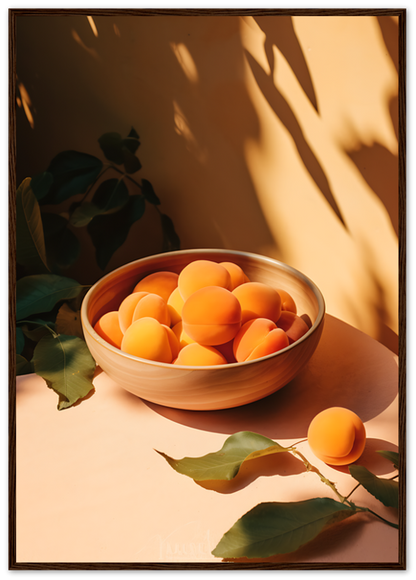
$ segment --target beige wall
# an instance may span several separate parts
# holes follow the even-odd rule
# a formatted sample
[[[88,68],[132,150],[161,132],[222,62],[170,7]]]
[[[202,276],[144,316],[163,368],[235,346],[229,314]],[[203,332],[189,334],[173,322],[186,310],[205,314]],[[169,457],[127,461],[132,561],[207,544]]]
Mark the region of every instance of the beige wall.
[[[140,157],[143,167],[139,176],[149,178],[162,202],[161,209],[173,219],[183,247],[220,247],[250,251],[277,258],[304,272],[316,282],[325,296],[328,312],[357,327],[397,351],[398,313],[398,214],[397,70],[398,32],[395,18],[318,16],[284,17],[94,16],[93,22],[85,16],[19,16],[17,32],[17,72],[25,107],[17,108],[18,180],[43,170],[58,151],[74,149],[100,155],[97,138],[107,130],[127,134],[133,125],[141,137]],[[112,258],[107,270],[160,249],[160,235],[156,213],[150,207],[144,218],[133,227],[125,247]],[[87,246],[84,263],[70,272],[87,283],[103,275],[93,266],[92,249]]]

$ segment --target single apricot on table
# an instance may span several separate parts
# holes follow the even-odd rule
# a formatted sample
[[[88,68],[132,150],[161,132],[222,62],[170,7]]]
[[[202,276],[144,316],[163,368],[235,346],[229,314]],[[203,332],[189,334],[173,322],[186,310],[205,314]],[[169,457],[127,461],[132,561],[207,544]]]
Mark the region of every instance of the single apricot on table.
[[[107,341],[110,345],[120,348],[123,337],[123,333],[120,327],[119,320],[118,311],[111,311],[99,317],[100,318],[94,326],[94,330],[98,333],[100,337]]]
[[[179,348],[177,338],[170,328],[161,324],[154,318],[146,317],[148,318],[140,318],[131,324],[124,335],[121,345],[121,350],[129,354],[142,358],[154,361],[166,363],[171,363],[177,355]]]
[[[314,454],[321,460],[330,465],[347,465],[356,461],[362,454],[364,450],[366,441],[366,433],[364,425],[359,416],[351,410],[341,407],[332,407],[324,410],[316,415],[310,424],[307,435],[309,444]]]
[[[231,278],[227,269],[223,266],[216,262],[208,260],[195,260],[186,265],[179,274],[178,283],[178,287],[182,298],[186,301],[193,293],[202,288],[209,286],[218,286],[229,290],[231,286]]]
[[[215,346],[229,341],[233,339],[239,330],[241,325],[241,309],[240,304],[236,298],[230,291],[218,286],[208,286],[200,289],[193,293],[185,302],[182,311],[183,331],[198,343],[208,346]]]
[[[250,282],[239,285],[235,288],[232,293],[237,298],[240,303],[242,312],[242,324],[254,318],[267,318],[274,322],[279,319],[281,312],[281,299],[279,293],[272,287],[260,282]]]

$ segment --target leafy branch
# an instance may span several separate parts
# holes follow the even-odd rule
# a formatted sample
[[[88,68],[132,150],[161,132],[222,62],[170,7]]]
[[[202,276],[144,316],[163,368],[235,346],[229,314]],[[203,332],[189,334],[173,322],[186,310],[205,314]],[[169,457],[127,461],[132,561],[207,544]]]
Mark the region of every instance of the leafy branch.
[[[271,439],[250,431],[243,431],[229,436],[220,450],[200,457],[185,457],[179,460],[170,457],[164,453],[157,451],[176,471],[197,481],[218,480],[229,480],[235,478],[243,463],[259,457],[279,453],[290,453],[304,464],[306,470],[317,474],[323,483],[328,486],[337,497],[339,501],[329,498],[317,498],[295,502],[262,502],[242,516],[225,534],[212,552],[214,556],[225,558],[265,558],[294,551],[320,534],[324,529],[358,513],[366,512],[370,513],[388,525],[397,529],[398,525],[387,520],[369,508],[355,504],[348,499],[360,485],[387,507],[398,508],[398,482],[394,479],[384,479],[376,476],[363,466],[349,465],[350,474],[358,483],[346,498],[340,494],[334,482],[330,481],[293,446],[283,447]],[[388,460],[398,469],[398,453],[381,451],[379,453]]]
[[[144,215],[147,202],[156,208],[160,216],[162,235],[162,251],[179,249],[180,243],[171,219],[159,210],[160,201],[147,179],[138,180],[132,176],[143,167],[135,153],[140,145],[138,133],[132,128],[127,137],[123,138],[117,133],[105,133],[98,140],[106,162],[86,153],[75,151],[63,151],[54,157],[45,172],[23,180],[16,193],[16,260],[17,264],[16,303],[16,375],[34,373],[44,378],[48,386],[59,395],[58,409],[65,409],[77,403],[94,391],[92,380],[96,365],[85,343],[80,318],[80,307],[87,287],[61,274],[78,260],[82,249],[76,231],[85,226],[95,248],[95,255],[99,267],[104,270],[113,255],[125,242],[132,225]],[[59,205],[69,203],[69,210],[59,212]],[[134,192],[130,193],[126,181],[134,187]],[[56,211],[46,211],[52,206],[57,206]],[[110,170],[118,177],[108,177]]]

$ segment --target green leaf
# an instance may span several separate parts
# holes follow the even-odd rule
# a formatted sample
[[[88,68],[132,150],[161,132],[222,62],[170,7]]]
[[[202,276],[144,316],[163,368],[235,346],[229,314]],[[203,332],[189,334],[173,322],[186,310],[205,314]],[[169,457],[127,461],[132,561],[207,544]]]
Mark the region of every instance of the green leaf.
[[[128,138],[136,139],[139,140],[140,138],[138,134],[134,128],[132,127],[128,136]]]
[[[163,243],[162,245],[163,251],[172,251],[180,249],[180,240],[175,230],[172,220],[168,216],[164,214],[160,214],[162,229],[163,239]]]
[[[19,187],[16,193],[16,228],[17,246],[16,259],[17,263],[23,266],[31,273],[42,273],[50,271],[47,264],[45,242],[41,214],[38,202],[30,186],[31,181],[30,178],[26,178]]]
[[[389,507],[398,508],[399,504],[399,486],[397,481],[379,478],[363,466],[355,465],[350,465],[349,470],[351,475],[355,479],[371,494],[377,499],[382,502],[385,506]]]
[[[231,480],[236,476],[243,462],[249,460],[266,455],[288,451],[289,449],[281,446],[272,440],[259,434],[247,431],[242,431],[227,438],[223,446],[219,451],[207,454],[201,457],[186,457],[180,460],[176,460],[159,451],[156,451],[164,457],[171,466],[176,471],[197,481],[210,480]]]
[[[75,227],[83,227],[87,225],[95,216],[100,214],[103,212],[92,202],[87,201],[77,206],[71,215],[69,220],[71,225]]]
[[[97,189],[93,197],[93,202],[101,211],[107,211],[124,206],[127,202],[129,198],[128,190],[123,178],[119,179],[113,178],[102,182]]]
[[[25,336],[23,331],[21,327],[16,327],[16,352],[19,356],[21,354],[24,348],[25,344]]]
[[[33,177],[31,181],[31,187],[33,192],[35,196],[38,201],[44,198],[49,192],[51,186],[53,182],[53,177],[51,173],[47,172],[43,172]]]
[[[26,374],[30,374],[34,372],[34,369],[33,364],[20,354],[16,354],[16,376],[24,375]]]
[[[66,218],[58,214],[45,212],[42,216],[44,225],[46,249],[49,263],[52,270],[69,268],[78,258],[81,250],[80,242],[72,231],[68,227],[69,222]],[[55,271],[54,273],[60,273]]]
[[[38,275],[27,276],[19,280],[16,285],[16,300],[17,320],[23,320],[34,314],[45,312],[49,312],[60,300],[66,300],[76,297],[83,288],[78,282],[69,278],[52,274],[44,274]]]
[[[140,145],[140,141],[138,139],[134,138],[124,138],[122,142],[123,147],[127,148],[133,155],[137,150]]]
[[[42,199],[42,203],[57,204],[61,203],[74,195],[85,193],[89,186],[93,184],[102,170],[103,165],[102,161],[94,156],[76,151],[71,150],[62,152],[55,156],[52,160],[47,171],[53,175],[53,182],[48,194]]]
[[[152,185],[148,180],[144,179],[142,179],[142,192],[148,202],[154,205],[158,205],[160,204],[160,200],[159,199],[155,193]]]
[[[55,323],[37,318],[32,319],[30,324],[26,323],[22,324],[21,328],[25,336],[31,340],[37,342],[44,336],[50,334],[50,330],[47,329],[55,330]]]
[[[142,166],[140,161],[127,147],[123,147],[122,150],[123,158],[123,162],[126,173],[132,174],[140,170]]]
[[[102,135],[98,140],[100,146],[106,158],[110,161],[118,165],[123,163],[124,159],[122,151],[123,141],[120,134],[116,132],[109,132]]]
[[[377,450],[377,454],[378,453],[386,459],[390,461],[397,470],[399,470],[399,454],[396,452],[391,451]]]
[[[89,394],[94,388],[92,382],[96,364],[83,340],[78,337],[64,335],[50,336],[42,338],[36,346],[32,360],[34,367],[35,373],[44,378],[48,386],[59,395],[58,410],[62,410],[71,406]]]
[[[80,312],[78,311],[76,312],[69,307],[68,304],[64,303],[59,310],[56,319],[56,331],[61,334],[76,336],[83,338],[83,332],[81,323]]]
[[[301,546],[315,538],[323,529],[355,514],[356,510],[348,505],[336,501],[329,498],[316,498],[303,501],[290,503],[268,502],[259,504],[240,518],[223,537],[212,552],[214,556],[225,558],[265,558],[278,554],[283,554],[293,552]]]
[[[131,226],[139,219],[143,216],[145,209],[145,201],[143,196],[139,195],[129,196],[129,199],[125,206],[116,213],[105,215],[100,215],[93,218],[87,227],[89,233],[96,251],[96,260],[100,268],[104,270],[114,253],[126,240]]]

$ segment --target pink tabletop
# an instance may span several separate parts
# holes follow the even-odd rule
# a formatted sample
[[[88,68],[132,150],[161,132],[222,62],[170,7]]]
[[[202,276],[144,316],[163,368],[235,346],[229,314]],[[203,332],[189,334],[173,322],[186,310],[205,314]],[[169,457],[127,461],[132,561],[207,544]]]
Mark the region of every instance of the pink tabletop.
[[[367,434],[366,448],[358,463],[380,476],[387,477],[394,474],[391,464],[377,454],[376,450],[398,450],[398,360],[396,355],[368,336],[328,314],[322,338],[315,354],[301,374],[283,389],[261,401],[235,409],[212,412],[179,411],[148,403],[126,392],[99,370],[94,380],[95,394],[76,407],[60,412],[56,409],[57,397],[37,375],[26,375],[17,379],[17,490],[17,563],[84,563],[221,563],[211,553],[223,535],[244,513],[262,501],[295,501],[317,497],[335,497],[315,473],[307,472],[301,462],[288,454],[278,454],[246,462],[234,480],[199,484],[173,470],[155,448],[175,458],[198,456],[220,449],[229,434],[244,430],[260,433],[286,446],[305,438],[310,420],[322,409],[332,406],[344,406],[356,412],[365,423]],[[398,531],[367,514],[359,514],[331,528],[296,552],[255,562],[318,564],[398,563]],[[333,468],[319,461],[311,452],[306,441],[296,446],[346,496],[356,485],[345,468]],[[397,510],[386,508],[360,486],[351,498],[357,504],[368,507],[387,519],[397,522]]]

